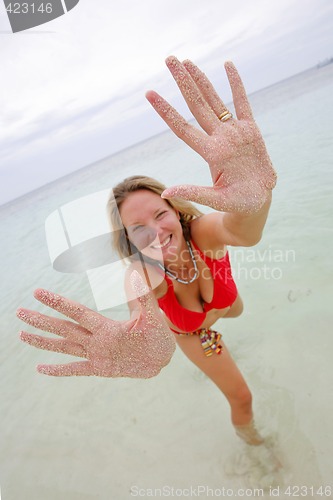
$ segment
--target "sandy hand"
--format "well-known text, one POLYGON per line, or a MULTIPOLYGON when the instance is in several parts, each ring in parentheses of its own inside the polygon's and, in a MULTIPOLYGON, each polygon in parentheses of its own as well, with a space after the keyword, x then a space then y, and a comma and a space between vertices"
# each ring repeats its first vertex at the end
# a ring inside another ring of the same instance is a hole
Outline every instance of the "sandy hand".
POLYGON ((37 370, 42 374, 57 376, 88 376, 149 378, 157 375, 164 366, 168 364, 175 350, 175 341, 173 335, 159 310, 153 294, 144 283, 137 271, 133 271, 130 278, 131 285, 136 295, 140 305, 141 313, 138 319, 120 322, 110 319, 76 302, 42 289, 36 290, 35 296, 39 301, 70 318, 76 322, 54 318, 36 312, 18 308, 17 316, 26 323, 41 330, 59 335, 60 339, 32 334, 23 331, 19 334, 23 341, 38 348, 67 354, 87 359, 82 361, 58 365, 38 365, 37 370))
POLYGON ((227 110, 225 105, 204 73, 190 61, 180 62, 172 56, 165 60, 190 110, 203 131, 188 123, 176 110, 154 91, 147 92, 146 97, 173 132, 208 162, 213 183, 213 186, 206 187, 189 185, 174 186, 164 191, 162 197, 166 198, 179 197, 212 207, 217 210, 229 212, 249 214, 257 212, 264 204, 270 191, 276 185, 276 175, 260 132, 254 120, 242 81, 233 63, 229 62, 224 64, 231 88, 237 117, 222 121, 218 118, 227 110))

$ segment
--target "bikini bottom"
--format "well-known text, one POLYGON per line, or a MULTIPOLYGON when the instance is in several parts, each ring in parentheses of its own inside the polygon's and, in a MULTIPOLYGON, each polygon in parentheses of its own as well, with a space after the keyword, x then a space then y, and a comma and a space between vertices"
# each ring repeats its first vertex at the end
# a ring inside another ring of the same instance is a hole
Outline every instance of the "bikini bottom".
POLYGON ((185 335, 195 335, 199 336, 201 343, 204 352, 207 357, 211 356, 214 352, 217 354, 221 354, 223 350, 223 346, 219 342, 222 337, 222 335, 216 331, 208 328, 203 328, 197 330, 193 332, 186 333, 185 335))

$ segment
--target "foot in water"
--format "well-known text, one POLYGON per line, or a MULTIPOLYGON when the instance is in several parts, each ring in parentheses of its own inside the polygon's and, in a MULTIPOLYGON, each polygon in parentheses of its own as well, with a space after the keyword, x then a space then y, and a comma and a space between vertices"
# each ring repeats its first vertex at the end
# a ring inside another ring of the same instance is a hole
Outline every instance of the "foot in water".
POLYGON ((251 446, 258 447, 258 452, 260 449, 260 454, 271 470, 272 471, 276 471, 282 468, 282 465, 273 452, 272 449, 271 443, 260 434, 256 428, 253 418, 249 424, 244 425, 240 425, 234 426, 237 436, 241 438, 245 443, 251 446))
POLYGON ((237 435, 244 441, 248 444, 256 446, 260 445, 264 443, 264 438, 260 435, 255 426, 253 418, 248 424, 244 425, 234 425, 235 430, 237 435))

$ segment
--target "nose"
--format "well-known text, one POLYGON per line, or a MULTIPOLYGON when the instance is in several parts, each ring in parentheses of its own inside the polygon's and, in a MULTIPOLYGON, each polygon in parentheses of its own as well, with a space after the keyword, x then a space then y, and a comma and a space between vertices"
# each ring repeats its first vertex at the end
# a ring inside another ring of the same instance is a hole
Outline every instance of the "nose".
POLYGON ((157 237, 157 230, 153 227, 149 226, 145 226, 134 233, 133 242, 138 249, 142 250, 152 244, 152 243, 157 237))
POLYGON ((150 243, 150 245, 160 245, 162 242, 165 236, 163 236, 163 230, 160 230, 155 232, 155 236, 153 240, 150 243))
POLYGON ((152 225, 146 226, 141 235, 140 248, 138 246, 139 250, 152 245, 160 245, 163 240, 164 237, 165 239, 165 231, 160 225, 158 221, 155 222, 150 224, 152 225))

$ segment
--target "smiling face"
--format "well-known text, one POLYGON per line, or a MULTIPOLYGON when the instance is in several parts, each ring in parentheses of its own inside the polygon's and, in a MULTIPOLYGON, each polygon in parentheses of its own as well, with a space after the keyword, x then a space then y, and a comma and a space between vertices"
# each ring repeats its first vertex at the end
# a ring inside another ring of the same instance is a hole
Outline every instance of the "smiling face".
POLYGON ((127 231, 128 236, 131 242, 146 256, 164 263, 165 266, 169 262, 173 261, 184 247, 184 240, 182 228, 179 219, 179 214, 163 199, 157 194, 148 190, 140 189, 129 194, 120 207, 120 213, 123 224, 127 231))

